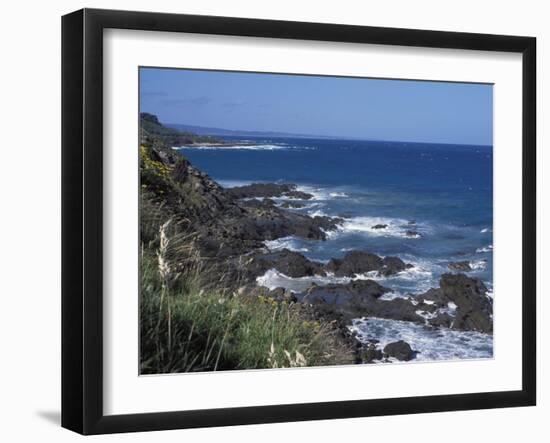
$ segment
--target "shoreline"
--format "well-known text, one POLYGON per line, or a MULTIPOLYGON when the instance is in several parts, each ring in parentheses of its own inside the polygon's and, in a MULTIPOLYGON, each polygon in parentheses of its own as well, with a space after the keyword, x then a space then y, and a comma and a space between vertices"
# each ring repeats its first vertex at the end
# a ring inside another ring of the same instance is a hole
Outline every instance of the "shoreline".
MULTIPOLYGON (((400 339, 383 347, 372 341, 362 342, 351 329, 354 321, 363 318, 405 322, 432 330, 475 331, 492 337, 492 298, 486 295, 489 291, 482 281, 465 274, 472 271, 470 263, 457 262, 441 276, 438 287, 433 287, 424 292, 396 297, 389 297, 395 290, 380 284, 415 267, 396 256, 380 256, 362 248, 354 248, 339 256, 330 255, 326 262, 311 260, 301 253, 285 248, 270 251, 265 244, 289 237, 301 238, 313 243, 331 241, 331 236, 348 223, 346 217, 329 216, 322 213, 302 214, 295 205, 315 201, 315 195, 293 183, 254 183, 226 188, 192 165, 181 153, 181 148, 163 148, 153 143, 149 150, 152 161, 145 159, 144 164, 153 174, 147 181, 145 191, 162 202, 168 202, 175 217, 196 233, 196 245, 201 252, 201 261, 211 267, 211 276, 223 276, 224 286, 223 291, 300 307, 304 317, 323 324, 333 324, 344 342, 353 349, 358 363, 390 362, 393 357, 405 361, 414 360, 419 351, 400 339), (258 279, 273 270, 292 279, 320 277, 329 279, 321 284, 312 281, 299 292, 280 286, 266 287, 258 285, 258 279), (342 278, 339 282, 330 281, 331 276, 342 278)), ((403 231, 403 239, 414 241, 422 236, 416 221, 409 220, 403 231)), ((385 232, 391 227, 386 223, 377 223, 367 228, 374 232, 385 232)), ((191 145, 217 147, 232 146, 236 143, 196 143, 191 145)))

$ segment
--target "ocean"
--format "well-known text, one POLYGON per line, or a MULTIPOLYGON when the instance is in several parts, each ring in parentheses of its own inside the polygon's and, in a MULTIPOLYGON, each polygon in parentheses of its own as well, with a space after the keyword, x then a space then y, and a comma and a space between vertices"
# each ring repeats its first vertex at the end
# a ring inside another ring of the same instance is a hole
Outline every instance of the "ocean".
MULTIPOLYGON (((492 297, 493 213, 493 147, 401 142, 298 138, 248 138, 223 137, 235 145, 220 147, 200 146, 182 147, 181 152, 198 168, 207 173, 225 188, 259 182, 296 183, 299 189, 314 195, 314 199, 303 201, 305 207, 291 210, 312 215, 344 216, 344 224, 338 231, 330 232, 325 242, 289 237, 267 242, 266 246, 273 250, 285 248, 298 251, 310 259, 323 262, 341 257, 351 250, 364 250, 383 256, 398 256, 415 267, 391 277, 374 277, 379 283, 393 290, 383 297, 403 297, 424 292, 431 287, 438 287, 441 274, 449 271, 449 262, 468 261, 473 269, 468 275, 480 278, 487 286, 492 297), (388 225, 382 229, 374 229, 375 225, 388 225)), ((492 357, 493 343, 491 335, 451 330, 434 330, 411 323, 369 318, 356 320, 351 327, 365 340, 376 338, 382 344, 404 338, 419 352, 419 360, 439 360, 492 357)), ((272 269, 258 279, 258 283, 272 288, 282 286, 299 292, 314 282, 324 284, 340 281, 346 283, 346 278, 326 277, 289 278, 272 269)), ((356 278, 374 278, 367 275, 356 278)), ((273 199, 282 203, 284 199, 273 199)))

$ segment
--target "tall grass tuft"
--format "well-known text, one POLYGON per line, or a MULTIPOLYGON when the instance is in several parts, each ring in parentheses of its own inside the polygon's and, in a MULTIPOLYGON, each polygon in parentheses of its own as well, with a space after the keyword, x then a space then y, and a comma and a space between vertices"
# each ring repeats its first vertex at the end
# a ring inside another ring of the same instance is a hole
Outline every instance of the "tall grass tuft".
POLYGON ((157 240, 150 243, 157 248, 143 246, 140 267, 141 274, 140 315, 140 365, 142 374, 243 369, 300 367, 352 363, 352 354, 337 337, 334 329, 329 325, 306 319, 300 306, 276 301, 268 297, 231 294, 209 281, 207 285, 204 280, 213 278, 205 268, 193 243, 193 237, 174 230, 170 233, 174 226, 173 220, 168 220, 159 226, 157 240))

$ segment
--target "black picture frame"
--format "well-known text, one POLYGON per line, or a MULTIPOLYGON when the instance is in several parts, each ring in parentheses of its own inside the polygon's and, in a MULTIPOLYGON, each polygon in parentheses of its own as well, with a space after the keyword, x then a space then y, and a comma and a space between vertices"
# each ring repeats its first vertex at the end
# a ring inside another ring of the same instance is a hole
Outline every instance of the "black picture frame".
POLYGON ((64 16, 62 20, 62 426, 83 434, 95 434, 342 418, 525 406, 536 405, 536 75, 536 39, 532 37, 493 35, 250 19, 157 13, 83 9, 64 16), (522 120, 523 187, 522 282, 522 390, 477 393, 299 404, 291 404, 107 416, 103 414, 102 271, 103 261, 102 212, 103 62, 103 30, 109 28, 325 41, 510 52, 522 54, 523 75, 522 120))

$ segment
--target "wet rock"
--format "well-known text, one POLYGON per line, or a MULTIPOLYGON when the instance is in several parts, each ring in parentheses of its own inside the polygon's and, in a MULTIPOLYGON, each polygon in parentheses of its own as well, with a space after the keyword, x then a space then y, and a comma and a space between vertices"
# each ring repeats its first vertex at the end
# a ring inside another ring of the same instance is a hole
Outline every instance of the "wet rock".
POLYGON ((407 237, 414 238, 420 238, 421 236, 421 234, 416 231, 412 230, 407 230, 405 234, 406 234, 407 237))
POLYGON ((237 199, 261 197, 286 197, 307 200, 313 198, 313 195, 308 193, 302 192, 297 190, 297 186, 294 184, 259 183, 253 183, 253 184, 225 189, 227 193, 237 199))
POLYGON ((249 278, 255 278, 263 274, 270 269, 275 269, 286 276, 294 278, 307 276, 320 275, 325 275, 322 264, 309 260, 300 253, 286 249, 266 254, 262 253, 256 254, 249 258, 246 264, 246 271, 249 278))
POLYGON ((410 345, 406 341, 401 340, 389 344, 384 347, 383 352, 385 357, 393 357, 401 361, 409 361, 414 358, 414 353, 410 345))
POLYGON ((432 289, 423 294, 416 296, 420 299, 431 300, 440 307, 446 307, 452 304, 454 308, 454 317, 452 323, 452 328, 462 330, 471 330, 486 333, 492 333, 493 329, 493 323, 492 319, 493 309, 492 299, 486 295, 487 289, 483 282, 479 279, 469 277, 463 274, 451 274, 447 273, 442 275, 440 281, 440 288, 436 289, 432 289))
POLYGON ((392 291, 372 280, 355 280, 347 284, 332 284, 323 286, 313 285, 303 293, 296 295, 299 301, 314 305, 316 310, 327 319, 343 319, 349 321, 354 318, 366 317, 370 316, 405 321, 411 321, 424 324, 426 320, 416 313, 417 308, 410 300, 402 298, 395 298, 391 300, 380 300, 381 296, 392 291))
POLYGON ((373 226, 372 225, 372 229, 377 229, 375 230, 381 229, 385 229, 389 226, 386 224, 377 224, 373 226))
POLYGON ((462 272, 467 272, 472 271, 472 269, 469 261, 459 261, 457 262, 452 262, 448 264, 449 269, 462 272))
POLYGON ((407 264, 397 257, 392 257, 388 256, 383 259, 375 254, 363 251, 350 251, 341 259, 331 259, 326 266, 326 271, 333 272, 336 276, 343 277, 352 277, 357 274, 362 274, 373 271, 377 271, 384 276, 389 276, 405 270, 413 265, 407 264))
POLYGON ((337 276, 353 276, 357 274, 361 274, 372 271, 376 271, 382 268, 384 264, 382 258, 372 253, 361 251, 351 251, 346 254, 343 259, 331 259, 325 268, 329 271, 332 272, 337 276))
POLYGON ((434 318, 428 321, 431 326, 438 327, 442 327, 451 328, 453 324, 454 319, 455 318, 446 313, 443 313, 438 315, 434 318))
POLYGON ((332 231, 337 229, 344 221, 344 220, 338 217, 318 216, 312 218, 314 224, 321 229, 328 231, 332 231))
POLYGON ((302 200, 308 200, 314 197, 313 196, 313 195, 302 191, 293 190, 289 191, 288 191, 283 194, 285 197, 297 199, 302 200))
POLYGON ((285 208, 295 208, 297 209, 305 207, 305 204, 299 202, 293 201, 284 201, 280 206, 280 207, 285 208))
POLYGON ((377 347, 373 344, 368 344, 363 350, 362 355, 361 353, 362 361, 365 363, 371 363, 375 360, 382 360, 383 358, 383 354, 381 350, 376 348, 377 347))
POLYGON ((378 271, 385 276, 389 276, 403 271, 409 269, 414 265, 405 263, 404 261, 397 257, 388 256, 383 259, 383 268, 378 271))

